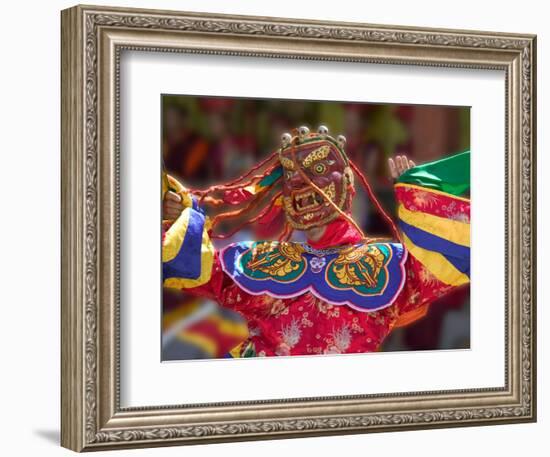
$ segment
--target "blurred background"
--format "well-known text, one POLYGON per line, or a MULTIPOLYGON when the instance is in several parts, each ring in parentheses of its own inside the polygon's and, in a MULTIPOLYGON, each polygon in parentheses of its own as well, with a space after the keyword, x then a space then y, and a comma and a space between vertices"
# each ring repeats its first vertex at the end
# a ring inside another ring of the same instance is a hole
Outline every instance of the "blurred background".
MULTIPOLYGON (((403 153, 418 164, 470 149, 470 108, 461 107, 260 99, 251 99, 170 95, 162 95, 162 156, 167 171, 186 186, 199 189, 222 183, 239 176, 279 147, 281 135, 303 124, 315 131, 320 124, 327 126, 332 137, 342 133, 347 139, 346 152, 368 178, 380 202, 390 214, 395 215, 395 202, 387 165, 387 158, 403 153)), ((246 324, 237 313, 222 308, 208 300, 165 289, 163 293, 162 360, 178 360, 226 357, 230 349, 242 341, 247 332, 246 324)), ((432 304, 427 316, 407 327, 394 330, 383 343, 380 351, 459 349, 470 347, 470 295, 468 287, 464 287, 432 304)), ((356 186, 357 192, 353 206, 353 217, 370 236, 390 236, 390 232, 360 187, 356 186)), ((282 219, 268 226, 254 225, 246 227, 231 238, 214 242, 218 249, 229 243, 241 240, 270 239, 281 231, 282 219)), ((301 239, 298 231, 294 239, 301 239)))

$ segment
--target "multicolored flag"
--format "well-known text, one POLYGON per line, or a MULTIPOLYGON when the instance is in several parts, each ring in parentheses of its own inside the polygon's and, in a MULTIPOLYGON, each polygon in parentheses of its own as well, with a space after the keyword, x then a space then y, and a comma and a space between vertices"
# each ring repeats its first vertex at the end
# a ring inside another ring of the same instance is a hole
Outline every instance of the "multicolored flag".
POLYGON ((398 179, 395 187, 397 196, 399 225, 405 247, 415 257, 438 279, 446 284, 456 286, 469 283, 470 279, 470 152, 467 151, 456 155, 412 168, 401 175, 398 179))

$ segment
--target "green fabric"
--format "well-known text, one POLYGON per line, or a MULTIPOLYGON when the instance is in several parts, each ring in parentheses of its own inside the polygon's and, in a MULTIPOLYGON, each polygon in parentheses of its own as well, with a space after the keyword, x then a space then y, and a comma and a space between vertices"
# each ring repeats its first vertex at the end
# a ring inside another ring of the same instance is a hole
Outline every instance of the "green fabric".
POLYGON ((279 166, 278 167, 274 169, 271 173, 263 178, 262 179, 259 183, 259 187, 264 187, 269 186, 275 183, 282 175, 282 168, 283 167, 279 166))
POLYGON ((432 162, 417 166, 403 173, 397 180, 398 183, 412 184, 448 193, 457 196, 459 196, 469 191, 470 187, 470 150, 465 152, 432 162))

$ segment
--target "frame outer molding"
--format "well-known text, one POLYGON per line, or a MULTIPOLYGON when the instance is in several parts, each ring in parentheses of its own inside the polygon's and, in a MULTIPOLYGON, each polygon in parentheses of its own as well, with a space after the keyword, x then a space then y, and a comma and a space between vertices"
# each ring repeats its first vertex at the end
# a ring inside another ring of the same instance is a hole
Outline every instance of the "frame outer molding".
POLYGON ((78 45, 82 43, 82 17, 76 8, 62 11, 61 43, 61 73, 62 85, 61 108, 61 224, 62 228, 61 241, 61 431, 61 444, 69 449, 82 450, 85 445, 85 423, 86 397, 84 377, 85 369, 84 361, 85 355, 84 333, 85 311, 83 307, 83 287, 85 283, 84 248, 84 236, 83 232, 85 196, 83 192, 84 174, 84 120, 77 114, 83 112, 84 102, 83 88, 84 50, 78 45))
POLYGON ((532 421, 536 418, 535 340, 536 247, 535 116, 536 40, 535 36, 314 21, 115 8, 78 6, 62 11, 61 38, 62 235, 61 388, 61 445, 75 451, 207 442, 259 439, 532 421), (121 408, 119 403, 118 360, 118 170, 118 69, 120 53, 125 49, 290 58, 499 69, 506 71, 507 226, 506 312, 507 316, 505 387, 457 391, 297 399, 154 408, 121 408))

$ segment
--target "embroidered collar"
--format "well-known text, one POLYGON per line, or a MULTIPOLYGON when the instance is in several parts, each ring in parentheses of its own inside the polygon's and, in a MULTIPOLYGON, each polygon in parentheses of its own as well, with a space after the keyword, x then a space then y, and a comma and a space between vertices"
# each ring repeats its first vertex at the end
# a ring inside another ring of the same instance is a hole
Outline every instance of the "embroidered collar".
POLYGON ((333 304, 346 305, 358 310, 366 312, 378 310, 391 305, 402 290, 405 279, 404 265, 407 253, 400 243, 361 243, 324 249, 316 249, 305 243, 262 241, 260 242, 243 242, 230 245, 223 250, 220 257, 223 270, 232 278, 241 289, 253 295, 265 294, 279 298, 291 298, 310 292, 319 298, 333 304))

